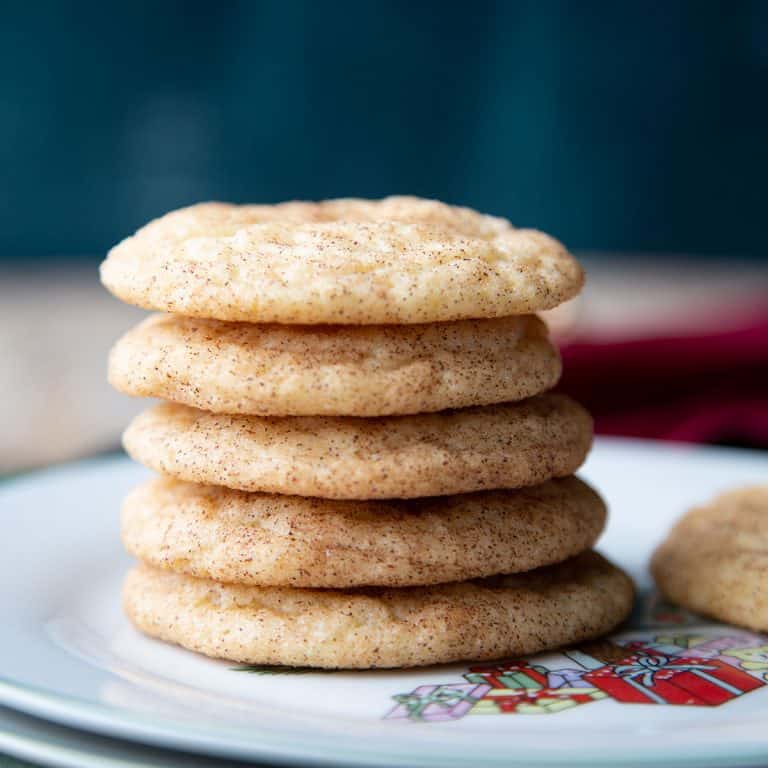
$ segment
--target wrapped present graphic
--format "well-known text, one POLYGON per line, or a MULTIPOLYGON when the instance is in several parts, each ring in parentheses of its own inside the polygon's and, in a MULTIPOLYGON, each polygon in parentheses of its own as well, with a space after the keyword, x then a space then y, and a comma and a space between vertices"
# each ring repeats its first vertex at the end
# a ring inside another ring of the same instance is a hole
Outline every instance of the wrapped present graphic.
POLYGON ((582 645, 580 648, 562 651, 562 656, 567 659, 566 663, 574 666, 548 665, 547 681, 549 689, 574 688, 593 688, 593 684, 583 679, 587 671, 603 668, 606 664, 617 663, 632 655, 632 652, 610 640, 605 639, 582 645))
POLYGON ((504 662, 506 663, 494 666, 478 666, 470 667, 469 672, 463 676, 468 682, 478 684, 486 684, 496 689, 515 689, 538 690, 548 686, 547 668, 539 665, 532 665, 526 662, 504 662))
POLYGON ((561 688, 556 690, 546 689, 537 690, 523 689, 492 689, 480 703, 472 710, 472 714, 553 714, 608 696, 594 687, 589 689, 579 688, 561 688))
POLYGON ((689 657, 670 657, 655 652, 649 653, 638 652, 620 664, 612 665, 587 673, 583 678, 616 700, 625 703, 647 703, 704 706, 716 706, 764 685, 763 681, 718 659, 701 659, 689 657))
POLYGON ((763 644, 749 647, 733 647, 721 650, 720 653, 723 660, 727 662, 731 661, 746 671, 756 673, 764 673, 768 672, 768 645, 763 644))
POLYGON ((453 720, 463 717, 490 689, 489 684, 461 684, 427 685, 419 686, 412 693, 393 695, 396 706, 386 715, 386 719, 408 719, 416 721, 430 721, 453 720))
POLYGON ((581 668, 576 669, 566 668, 564 669, 555 669, 550 671, 547 676, 548 682, 548 688, 559 690, 565 688, 571 689, 578 688, 594 688, 593 684, 583 678, 588 670, 581 668))
POLYGON ((684 634, 680 635, 658 635, 653 642, 648 644, 660 649, 662 646, 676 648, 678 654, 682 651, 689 650, 708 642, 711 638, 703 635, 693 634, 684 634))
POLYGON ((763 646, 768 641, 766 637, 749 633, 737 633, 739 634, 720 635, 712 638, 691 648, 689 655, 704 658, 731 655, 733 651, 745 651, 763 646))
POLYGON ((759 668, 762 656, 762 670, 768 670, 768 644, 768 637, 745 631, 731 630, 726 634, 706 635, 698 634, 658 635, 651 641, 638 641, 626 643, 626 647, 634 653, 638 650, 668 656, 682 656, 703 659, 716 658, 734 666, 740 666, 747 670, 759 668), (755 663, 754 667, 741 663, 746 660, 755 663), (761 655, 760 647, 764 649, 761 655))
MULTIPOLYGON (((675 657, 683 655, 688 655, 686 646, 680 645, 674 642, 668 642, 669 638, 663 636, 650 640, 641 640, 628 642, 624 645, 627 658, 637 653, 644 653, 664 656, 668 657, 670 656, 675 657)), ((683 641, 683 636, 676 638, 683 641)))

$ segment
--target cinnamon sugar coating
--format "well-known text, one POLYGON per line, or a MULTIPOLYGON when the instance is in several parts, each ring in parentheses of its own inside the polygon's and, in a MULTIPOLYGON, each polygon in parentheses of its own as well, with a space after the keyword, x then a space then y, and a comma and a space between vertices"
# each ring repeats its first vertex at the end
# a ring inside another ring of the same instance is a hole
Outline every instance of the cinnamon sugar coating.
POLYGON ((592 441, 592 421, 587 411, 565 395, 546 394, 521 402, 418 415, 374 418, 338 417, 270 417, 218 415, 166 402, 137 416, 124 434, 124 444, 131 457, 163 474, 193 482, 212 484, 243 490, 342 499, 410 498, 451 494, 487 489, 527 486, 573 473, 584 462, 592 441))
POLYGON ((525 399, 555 386, 561 371, 559 353, 549 340, 545 325, 534 316, 407 326, 287 326, 221 322, 158 314, 144 321, 119 339, 110 356, 109 379, 118 390, 133 396, 162 398, 213 412, 270 415, 335 415, 374 416, 425 412, 525 399))
POLYGON ((141 564, 128 575, 124 590, 124 608, 132 621, 144 633, 207 655, 243 663, 360 669, 416 666, 470 659, 477 661, 524 655, 589 639, 610 631, 629 614, 635 590, 629 577, 594 551, 589 551, 558 565, 522 574, 434 586, 398 589, 324 590, 236 586, 180 575, 141 564))
POLYGON ((679 520, 653 555, 651 569, 659 589, 672 601, 694 612, 761 631, 768 631, 768 484, 735 489, 719 495, 707 504, 691 509, 679 520))
POLYGON ((147 308, 190 316, 257 323, 342 324, 420 323, 525 314, 552 308, 580 292, 584 274, 576 261, 557 240, 539 231, 513 228, 507 221, 435 201, 398 197, 375 201, 348 199, 309 203, 295 202, 272 206, 205 203, 168 213, 115 246, 101 266, 101 282, 121 300, 147 308))
POLYGON ((497 491, 404 501, 343 501, 243 492, 159 478, 134 490, 125 501, 122 514, 122 537, 127 548, 135 557, 165 569, 231 583, 312 587, 391 586, 423 585, 526 570, 559 561, 591 547, 603 529, 607 512, 601 498, 583 482, 571 477, 516 491, 497 491))

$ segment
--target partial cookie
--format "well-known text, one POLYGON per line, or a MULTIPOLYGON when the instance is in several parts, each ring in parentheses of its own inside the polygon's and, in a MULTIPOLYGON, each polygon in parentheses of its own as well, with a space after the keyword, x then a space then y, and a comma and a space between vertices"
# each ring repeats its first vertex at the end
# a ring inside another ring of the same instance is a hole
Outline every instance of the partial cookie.
POLYGON ((246 207, 211 202, 172 212, 146 226, 113 248, 101 266, 102 283, 120 299, 139 306, 190 316, 259 323, 352 324, 416 323, 525 314, 552 308, 580 292, 584 276, 577 262, 558 241, 539 231, 513 228, 507 221, 439 203, 412 198, 389 198, 380 201, 348 200, 246 207))
POLYGON ((549 340, 545 325, 534 316, 407 326, 284 326, 218 322, 167 315, 152 316, 120 338, 110 354, 109 379, 118 390, 133 396, 162 398, 214 412, 268 415, 331 415, 372 416, 427 412, 467 406, 521 400, 552 388, 559 379, 561 368, 559 353, 549 340))
POLYGON ((522 574, 428 587, 339 591, 234 586, 175 574, 143 565, 131 570, 124 588, 124 606, 133 623, 145 633, 207 655, 244 663, 343 668, 407 667, 471 659, 478 661, 533 653, 592 638, 611 630, 630 613, 634 588, 628 576, 591 550, 559 565, 522 574))
POLYGON ((218 415, 169 403, 159 405, 137 416, 124 434, 124 447, 134 459, 161 473, 192 482, 207 483, 235 489, 338 499, 386 499, 446 495, 486 489, 523 487, 571 474, 584 462, 592 441, 592 420, 587 411, 565 395, 547 394, 521 402, 420 415, 366 419, 351 417, 271 417, 218 415))
POLYGON ((768 631, 768 485, 738 489, 722 494, 706 505, 690 510, 674 527, 652 557, 651 570, 659 588, 670 600, 695 612, 761 631, 768 631))
POLYGON ((592 546, 603 529, 607 510, 598 494, 573 476, 519 491, 497 491, 418 500, 357 502, 238 492, 218 487, 183 483, 164 478, 140 486, 127 497, 122 511, 122 535, 125 546, 136 557, 161 568, 220 581, 256 585, 307 587, 397 586, 424 585, 528 570, 566 559, 592 546))

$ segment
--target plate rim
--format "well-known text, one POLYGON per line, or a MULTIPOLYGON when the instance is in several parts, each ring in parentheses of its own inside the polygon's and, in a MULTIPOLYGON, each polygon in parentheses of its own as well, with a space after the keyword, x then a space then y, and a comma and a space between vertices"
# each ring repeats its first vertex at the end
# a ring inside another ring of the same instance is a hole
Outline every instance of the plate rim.
MULTIPOLYGON (((108 704, 96 705, 84 699, 58 694, 50 694, 25 684, 11 684, 14 694, 9 702, 7 679, 0 677, 0 705, 48 722, 99 736, 124 740, 136 744, 219 758, 254 761, 265 760, 282 765, 296 765, 298 761, 307 766, 466 766, 468 758, 447 753, 407 755, 383 754, 369 750, 351 754, 349 742, 344 745, 345 753, 332 750, 319 754, 317 734, 312 742, 291 740, 290 750, 275 743, 273 731, 264 731, 268 738, 263 749, 256 744, 246 752, 240 747, 227 746, 221 737, 209 738, 191 735, 194 729, 171 718, 164 718, 165 728, 148 727, 143 718, 108 704), (106 719, 101 711, 116 714, 114 718, 106 719), (167 732, 170 725, 175 733, 167 732)), ((635 756, 626 765, 638 766, 707 767, 764 766, 768 752, 768 738, 761 741, 756 740, 691 749, 690 744, 673 747, 656 747, 635 756)), ((549 757, 537 760, 528 756, 522 762, 503 754, 496 757, 483 755, 476 764, 487 766, 599 766, 618 765, 612 755, 599 759, 599 753, 593 751, 577 756, 571 752, 560 761, 549 757)), ((339 746, 337 741, 332 747, 337 751, 339 746)))
POLYGON ((157 755, 147 756, 147 752, 156 748, 132 742, 117 740, 71 728, 0 705, 0 753, 18 760, 30 761, 42 765, 68 766, 68 768, 164 768, 184 768, 183 756, 173 751, 157 750, 157 755), (116 754, 104 754, 103 746, 94 752, 88 750, 94 745, 94 741, 103 742, 116 754), (15 729, 17 718, 23 718, 21 733, 15 729), (149 756, 153 762, 146 761, 149 756))

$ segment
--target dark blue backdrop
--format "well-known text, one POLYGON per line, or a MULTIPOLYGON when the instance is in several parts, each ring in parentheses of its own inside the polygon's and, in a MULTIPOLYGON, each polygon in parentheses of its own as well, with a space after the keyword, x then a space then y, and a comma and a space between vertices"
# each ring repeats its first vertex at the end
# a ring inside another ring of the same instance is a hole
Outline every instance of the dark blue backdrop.
POLYGON ((307 2, 276 0, 269 2, 7 2, 0 7, 0 211, 0 257, 9 258, 99 253, 150 217, 198 199, 270 200, 409 192, 472 205, 554 233, 574 248, 654 250, 763 255, 768 167, 768 2, 541 2, 307 2))

